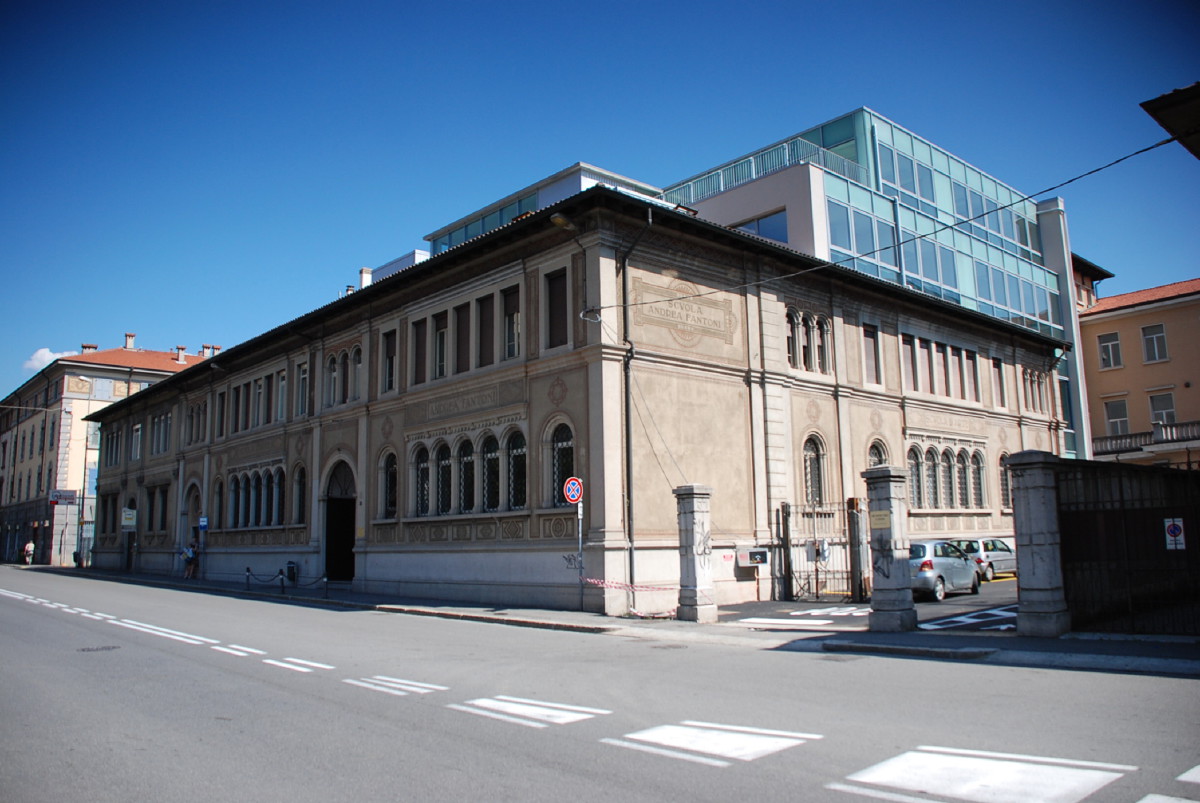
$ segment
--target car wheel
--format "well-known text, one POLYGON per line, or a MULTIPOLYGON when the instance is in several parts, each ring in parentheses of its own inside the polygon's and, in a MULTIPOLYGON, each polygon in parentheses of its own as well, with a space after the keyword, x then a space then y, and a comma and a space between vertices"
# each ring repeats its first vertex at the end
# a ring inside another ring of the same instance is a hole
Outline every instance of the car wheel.
POLYGON ((989 563, 986 568, 985 573, 985 580, 990 582, 995 579, 995 574, 994 567, 989 563))
POLYGON ((945 584, 943 578, 938 577, 931 592, 931 599, 935 602, 941 602, 945 599, 946 593, 945 584))
POLYGON ((981 582, 979 573, 974 573, 970 593, 974 595, 979 595, 980 591, 981 582))

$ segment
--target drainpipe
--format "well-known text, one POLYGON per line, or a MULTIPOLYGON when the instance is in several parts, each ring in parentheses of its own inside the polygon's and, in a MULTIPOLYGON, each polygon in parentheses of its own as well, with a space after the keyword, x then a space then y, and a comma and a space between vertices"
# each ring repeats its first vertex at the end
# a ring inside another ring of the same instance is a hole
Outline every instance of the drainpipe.
POLYGON ((635 608, 636 600, 634 589, 635 581, 635 562, 632 446, 633 442, 632 417, 632 389, 631 364, 635 354, 635 347, 630 338, 630 294, 628 268, 628 257, 652 223, 652 208, 648 206, 646 224, 626 249, 618 256, 618 267, 622 276, 622 327, 623 337, 628 349, 623 361, 624 393, 625 498, 625 520, 628 551, 629 605, 631 610, 635 608))

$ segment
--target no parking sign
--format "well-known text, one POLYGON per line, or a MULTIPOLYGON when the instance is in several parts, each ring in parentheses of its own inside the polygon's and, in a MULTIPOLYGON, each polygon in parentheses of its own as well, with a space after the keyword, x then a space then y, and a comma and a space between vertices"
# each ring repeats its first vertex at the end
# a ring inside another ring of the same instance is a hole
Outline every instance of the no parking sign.
POLYGON ((563 488, 563 495, 567 502, 571 504, 576 504, 580 502, 583 496, 583 488, 582 481, 576 477, 570 477, 565 482, 563 488))
POLYGON ((1183 519, 1176 518, 1174 519, 1164 519, 1164 525, 1166 537, 1166 550, 1185 550, 1185 541, 1184 524, 1183 519))

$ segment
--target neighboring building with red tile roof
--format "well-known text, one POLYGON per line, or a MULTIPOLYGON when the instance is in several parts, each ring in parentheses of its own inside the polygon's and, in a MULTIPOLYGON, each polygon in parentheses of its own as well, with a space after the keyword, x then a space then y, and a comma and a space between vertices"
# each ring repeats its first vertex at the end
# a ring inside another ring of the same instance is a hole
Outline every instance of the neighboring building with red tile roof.
MULTIPOLYGON (((220 349, 206 344, 199 354, 188 354, 182 346, 166 352, 136 348, 135 335, 126 333, 124 347, 101 350, 94 344, 82 344, 80 353, 60 356, 0 401, 0 561, 22 560, 25 542, 34 540, 36 564, 71 565, 77 552, 86 562, 91 540, 99 440, 97 425, 86 422, 84 417, 188 367, 202 363, 220 349)), ((169 442, 171 422, 167 417, 159 434, 161 444, 169 442)))
POLYGON ((1086 382, 1089 390, 1088 409, 1094 434, 1093 449, 1096 459, 1200 468, 1200 362, 1193 349, 1200 336, 1200 277, 1101 299, 1079 317, 1086 382))

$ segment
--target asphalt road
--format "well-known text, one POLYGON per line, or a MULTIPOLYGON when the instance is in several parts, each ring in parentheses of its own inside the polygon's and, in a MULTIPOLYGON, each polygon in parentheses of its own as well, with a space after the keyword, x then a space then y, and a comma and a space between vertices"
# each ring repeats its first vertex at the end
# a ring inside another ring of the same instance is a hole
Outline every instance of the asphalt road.
POLYGON ((32 801, 391 800, 627 801, 777 799, 798 800, 1087 801, 1200 800, 1200 699, 1196 680, 902 660, 872 656, 802 653, 541 630, 354 610, 342 610, 85 580, 0 566, 0 798, 9 803, 32 801))

